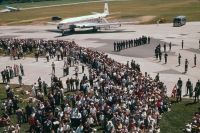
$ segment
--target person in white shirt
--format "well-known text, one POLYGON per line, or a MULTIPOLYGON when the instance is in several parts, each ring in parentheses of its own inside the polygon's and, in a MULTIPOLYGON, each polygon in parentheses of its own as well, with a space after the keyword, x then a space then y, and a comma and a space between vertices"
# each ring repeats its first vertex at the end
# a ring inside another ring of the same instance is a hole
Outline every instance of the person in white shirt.
POLYGON ((70 130, 70 126, 68 122, 65 122, 63 126, 63 131, 65 132, 69 132, 70 130))
POLYGON ((98 124, 97 116, 96 115, 97 111, 96 106, 95 108, 93 101, 91 104, 90 112, 92 116, 95 121, 96 124, 98 124))
POLYGON ((94 120, 90 114, 89 117, 87 119, 87 124, 88 122, 91 126, 92 125, 94 124, 94 120))
POLYGON ((77 128, 76 131, 76 133, 83 133, 83 127, 81 123, 77 128))
POLYGON ((57 130, 57 133, 63 133, 64 131, 63 125, 61 124, 59 124, 59 126, 57 130))
POLYGON ((34 97, 36 96, 36 91, 37 87, 35 82, 31 90, 31 96, 34 97))

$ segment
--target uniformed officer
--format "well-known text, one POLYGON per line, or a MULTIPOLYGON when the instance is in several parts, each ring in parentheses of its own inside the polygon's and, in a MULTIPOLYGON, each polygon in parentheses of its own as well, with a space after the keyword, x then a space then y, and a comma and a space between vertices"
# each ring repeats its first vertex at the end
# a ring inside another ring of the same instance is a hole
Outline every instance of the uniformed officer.
POLYGON ((150 44, 150 40, 151 40, 149 36, 148 38, 148 44, 150 44))
POLYGON ((168 55, 166 52, 164 55, 165 61, 165 65, 167 63, 167 59, 168 55))
POLYGON ((193 84, 191 84, 191 87, 189 89, 189 97, 192 98, 193 96, 193 84))
POLYGON ((183 50, 184 43, 183 39, 181 45, 181 46, 183 50))
POLYGON ((159 51, 158 47, 155 48, 155 53, 156 59, 158 59, 159 51))
POLYGON ((190 89, 192 86, 192 84, 189 78, 188 81, 186 83, 186 94, 187 96, 189 91, 190 93, 190 89))
POLYGON ((171 41, 169 44, 169 49, 171 52, 171 41))
POLYGON ((159 61, 163 60, 162 59, 162 52, 160 50, 159 55, 159 61))
POLYGON ((181 56, 179 52, 178 59, 178 64, 180 67, 181 61, 181 56))
POLYGON ((114 41, 114 51, 116 51, 116 45, 117 45, 114 41))
POLYGON ((199 40, 199 50, 200 48, 200 38, 199 40))
POLYGON ((185 73, 187 73, 188 69, 188 67, 189 63, 187 59, 185 59, 185 73))
POLYGON ((197 58, 195 53, 194 58, 194 65, 196 68, 196 64, 197 58))
POLYGON ((135 61, 131 60, 131 67, 134 71, 135 69, 135 64, 136 66, 135 61))
POLYGON ((198 79, 198 83, 197 81, 194 91, 195 93, 195 97, 194 102, 197 102, 197 99, 199 103, 200 88, 200 81, 198 79))
POLYGON ((164 52, 166 52, 166 42, 163 47, 164 47, 164 52))
POLYGON ((52 74, 56 75, 55 74, 55 63, 53 61, 51 67, 52 65, 52 74))
POLYGON ((181 79, 180 77, 177 83, 178 88, 177 89, 177 103, 179 100, 182 101, 181 94, 182 96, 182 84, 183 84, 181 79))

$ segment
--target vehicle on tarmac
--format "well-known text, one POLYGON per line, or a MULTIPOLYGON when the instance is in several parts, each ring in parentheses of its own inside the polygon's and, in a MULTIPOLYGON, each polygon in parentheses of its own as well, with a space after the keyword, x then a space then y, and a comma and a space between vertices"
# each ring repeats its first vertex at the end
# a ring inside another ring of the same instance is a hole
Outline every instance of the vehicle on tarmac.
POLYGON ((173 25, 174 27, 178 27, 182 26, 186 24, 186 17, 184 16, 178 16, 174 18, 173 21, 173 25))

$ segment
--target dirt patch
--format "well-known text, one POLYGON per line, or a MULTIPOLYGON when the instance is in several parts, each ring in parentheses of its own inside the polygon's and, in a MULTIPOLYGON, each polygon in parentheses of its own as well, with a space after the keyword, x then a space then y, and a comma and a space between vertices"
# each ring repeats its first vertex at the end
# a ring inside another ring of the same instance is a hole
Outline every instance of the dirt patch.
POLYGON ((110 21, 108 22, 133 22, 135 24, 139 24, 146 23, 150 22, 156 18, 156 16, 138 16, 140 17, 126 18, 122 18, 114 17, 110 17, 106 18, 110 21))
POLYGON ((123 22, 121 23, 126 22, 130 22, 130 24, 139 24, 140 22, 135 18, 126 18, 112 17, 108 17, 106 19, 109 21, 107 22, 114 23, 120 22, 118 23, 123 22))
POLYGON ((156 18, 156 16, 140 16, 142 17, 137 17, 136 20, 140 23, 144 23, 149 22, 156 18))

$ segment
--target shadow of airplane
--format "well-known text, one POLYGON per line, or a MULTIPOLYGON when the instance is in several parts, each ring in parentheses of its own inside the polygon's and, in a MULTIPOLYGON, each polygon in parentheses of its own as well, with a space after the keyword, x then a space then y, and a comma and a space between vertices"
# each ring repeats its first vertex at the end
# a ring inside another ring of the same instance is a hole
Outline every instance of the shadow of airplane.
MULTIPOLYGON (((132 32, 132 33, 137 31, 125 31, 124 29, 122 30, 111 30, 113 31, 109 30, 100 30, 96 32, 91 29, 92 30, 81 30, 73 32, 67 31, 66 31, 64 36, 60 35, 55 37, 55 38, 60 37, 68 36, 76 34, 97 34, 101 33, 99 34, 104 33, 102 34, 111 33, 120 33, 124 32, 125 33, 132 32)), ((45 31, 59 33, 61 34, 62 33, 58 30, 47 30, 45 31)))

